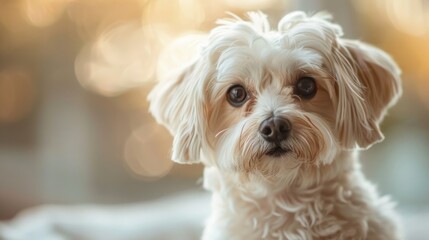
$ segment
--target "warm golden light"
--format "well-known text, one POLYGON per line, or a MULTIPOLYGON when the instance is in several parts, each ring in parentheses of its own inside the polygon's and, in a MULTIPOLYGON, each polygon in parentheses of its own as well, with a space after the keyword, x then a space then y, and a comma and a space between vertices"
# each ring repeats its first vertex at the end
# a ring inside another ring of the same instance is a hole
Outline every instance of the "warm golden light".
POLYGON ((35 88, 33 80, 28 73, 23 70, 19 68, 8 68, 0 71, 0 123, 9 123, 18 121, 27 116, 31 111, 34 104, 35 92, 35 88))
POLYGON ((147 7, 143 13, 142 18, 144 23, 161 23, 168 24, 173 27, 171 30, 176 32, 181 31, 188 29, 194 29, 201 25, 205 18, 205 12, 202 3, 204 1, 194 0, 158 0, 154 1, 149 1, 147 7))
POLYGON ((429 73, 429 53, 428 49, 429 23, 429 5, 421 0, 389 0, 365 1, 354 1, 359 11, 364 15, 363 21, 367 32, 372 32, 371 37, 376 40, 376 44, 391 54, 403 71, 404 85, 414 89, 413 92, 420 98, 422 103, 429 107, 429 95, 427 91, 429 84, 427 80, 429 73))
POLYGON ((66 15, 74 24, 79 35, 86 40, 90 39, 92 40, 101 33, 114 24, 117 24, 121 22, 140 21, 142 12, 144 8, 148 3, 147 2, 152 0, 78 0, 74 0, 74 2, 67 7, 66 15))
POLYGON ((62 15, 66 7, 69 3, 74 0, 25 0, 23 7, 24 14, 29 22, 33 25, 39 27, 43 27, 48 26, 56 22, 62 15))
POLYGON ((169 76, 173 74, 177 74, 183 67, 193 62, 198 57, 203 44, 207 37, 206 33, 195 32, 186 34, 180 37, 164 48, 160 55, 158 62, 157 71, 157 79, 160 81, 167 80, 169 76))
POLYGON ((226 5, 230 7, 235 8, 246 10, 259 10, 268 8, 274 6, 280 0, 222 0, 226 5))
POLYGON ((157 41, 155 31, 160 31, 159 27, 155 29, 150 26, 143 28, 136 22, 127 22, 112 27, 106 30, 99 36, 97 40, 83 49, 77 58, 75 64, 75 70, 77 78, 83 87, 96 92, 105 96, 115 96, 142 85, 152 78, 155 70, 156 61, 159 49, 159 42, 157 41))
POLYGON ((174 164, 170 159, 170 148, 172 140, 167 131, 161 126, 154 124, 147 124, 137 129, 131 134, 126 143, 124 153, 126 162, 131 171, 139 176, 151 178, 156 178, 161 177, 169 173, 174 164))
POLYGON ((385 21, 385 19, 391 22, 395 28, 406 33, 417 36, 421 36, 429 33, 429 5, 425 4, 423 0, 378 0, 374 1, 368 0, 364 1, 360 0, 356 0, 355 3, 359 10, 366 13, 367 16, 372 17, 377 21, 385 21))

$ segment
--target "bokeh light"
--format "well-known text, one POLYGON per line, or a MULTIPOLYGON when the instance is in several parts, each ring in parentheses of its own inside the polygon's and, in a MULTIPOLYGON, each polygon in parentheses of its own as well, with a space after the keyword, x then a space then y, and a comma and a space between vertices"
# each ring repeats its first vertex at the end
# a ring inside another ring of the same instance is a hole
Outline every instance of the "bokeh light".
POLYGON ((24 14, 29 22, 33 25, 39 27, 45 27, 53 24, 62 16, 67 5, 74 0, 25 0, 23 6, 23 10, 24 14))
POLYGON ((100 34, 104 32, 114 24, 131 21, 139 21, 143 10, 150 0, 89 0, 85 1, 81 0, 73 0, 75 1, 66 8, 66 13, 69 18, 74 24, 78 33, 84 40, 92 40, 100 34))
POLYGON ((146 124, 135 130, 132 133, 126 142, 124 152, 124 157, 128 167, 135 174, 141 177, 152 178, 158 178, 168 174, 173 166, 173 163, 170 159, 170 150, 172 139, 164 128, 154 123, 152 124, 146 124))
POLYGON ((0 124, 15 122, 20 120, 27 116, 31 111, 34 105, 35 97, 35 85, 31 76, 31 75, 21 68, 17 67, 13 67, 1 70, 0 71, 0 124))
POLYGON ((229 7, 231 7, 237 9, 255 10, 259 10, 268 8, 274 6, 280 0, 221 0, 229 7))
POLYGON ((171 31, 179 32, 188 29, 194 29, 200 26, 204 22, 206 15, 202 3, 205 1, 195 0, 158 0, 154 1, 150 1, 146 8, 142 17, 143 22, 171 24, 169 25, 174 26, 171 31))
POLYGON ((174 75, 183 70, 183 67, 188 65, 198 58, 202 47, 208 36, 206 33, 198 32, 188 33, 180 37, 173 41, 167 46, 163 50, 160 55, 158 62, 157 69, 157 79, 160 81, 167 80, 169 76, 174 75))
POLYGON ((394 57, 403 71, 405 80, 403 84, 408 87, 413 88, 416 96, 429 108, 429 94, 426 92, 429 87, 429 82, 427 79, 429 75, 429 54, 428 47, 429 25, 429 2, 421 0, 379 0, 375 1, 365 0, 356 0, 354 2, 357 9, 363 16, 362 21, 368 34, 376 43, 380 47, 385 50, 394 57))
POLYGON ((417 36, 421 36, 429 33, 429 3, 424 0, 378 0, 374 1, 370 0, 356 0, 354 3, 360 11, 365 12, 368 17, 375 18, 379 21, 383 21, 387 20, 391 22, 395 28, 406 33, 417 36))
POLYGON ((18 4, 21 2, 15 1, 10 1, 0 7, 0 25, 1 27, 5 27, 8 31, 13 31, 18 29, 22 27, 22 23, 26 21, 22 18, 22 15, 16 13, 22 11, 22 4, 18 4))
POLYGON ((75 70, 77 78, 83 87, 96 92, 105 96, 116 96, 129 90, 143 85, 153 77, 160 43, 157 39, 157 33, 161 31, 161 28, 155 28, 152 26, 141 27, 138 22, 127 22, 113 26, 100 35, 96 41, 83 48, 81 52, 78 56, 75 63, 75 70))

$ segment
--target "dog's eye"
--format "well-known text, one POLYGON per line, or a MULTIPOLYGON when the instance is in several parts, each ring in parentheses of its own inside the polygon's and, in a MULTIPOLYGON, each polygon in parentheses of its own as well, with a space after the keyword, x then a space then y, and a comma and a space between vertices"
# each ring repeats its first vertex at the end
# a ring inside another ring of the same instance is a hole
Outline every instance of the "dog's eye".
POLYGON ((300 97, 305 99, 309 99, 313 97, 316 93, 317 92, 317 88, 316 83, 314 78, 310 77, 301 77, 297 82, 295 88, 295 94, 296 94, 300 97))
POLYGON ((230 104, 235 107, 239 107, 243 105, 246 101, 248 99, 247 97, 247 93, 244 87, 240 85, 235 85, 231 87, 230 87, 227 92, 227 99, 230 104))

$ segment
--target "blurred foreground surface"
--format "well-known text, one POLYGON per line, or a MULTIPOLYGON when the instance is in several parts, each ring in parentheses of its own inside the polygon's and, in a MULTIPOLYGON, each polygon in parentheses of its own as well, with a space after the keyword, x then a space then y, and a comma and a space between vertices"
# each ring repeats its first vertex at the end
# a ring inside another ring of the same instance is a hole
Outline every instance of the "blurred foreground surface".
MULTIPOLYGON (((21 213, 11 222, 0 224, 0 238, 18 240, 32 239, 61 240, 80 240, 84 239, 97 240, 138 240, 142 239, 149 240, 200 240, 204 226, 204 221, 209 215, 210 194, 206 192, 197 192, 189 191, 176 196, 171 196, 152 202, 114 206, 105 205, 45 206, 27 210, 21 213)), ((429 233, 427 226, 429 218, 429 208, 416 212, 402 211, 405 239, 416 240, 426 240, 429 233)))

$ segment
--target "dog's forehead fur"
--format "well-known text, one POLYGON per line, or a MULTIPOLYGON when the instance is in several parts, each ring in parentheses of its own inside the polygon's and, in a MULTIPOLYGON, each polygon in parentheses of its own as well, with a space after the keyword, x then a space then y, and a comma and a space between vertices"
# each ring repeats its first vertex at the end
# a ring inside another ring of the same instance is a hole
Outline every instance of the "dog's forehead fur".
POLYGON ((295 80, 291 77, 299 71, 305 73, 305 72, 321 68, 323 63, 321 55, 310 49, 283 49, 273 48, 271 44, 266 42, 267 47, 256 50, 250 47, 230 47, 221 54, 217 66, 217 82, 223 82, 232 80, 237 81, 242 81, 247 85, 255 87, 259 89, 263 89, 264 80, 270 80, 274 79, 278 82, 282 82, 284 85, 291 84, 295 80))
POLYGON ((286 84, 292 80, 291 75, 295 74, 297 70, 303 71, 320 68, 324 62, 323 58, 331 53, 334 44, 336 39, 340 34, 341 30, 339 26, 321 20, 323 16, 312 18, 310 21, 299 14, 291 17, 286 18, 279 23, 278 31, 271 31, 265 16, 261 14, 251 14, 252 22, 240 21, 222 21, 220 26, 214 29, 211 33, 209 39, 210 44, 206 50, 215 56, 212 60, 217 58, 216 68, 217 72, 217 81, 221 82, 233 79, 237 81, 246 81, 251 85, 257 87, 263 80, 275 78, 284 80, 286 84))

